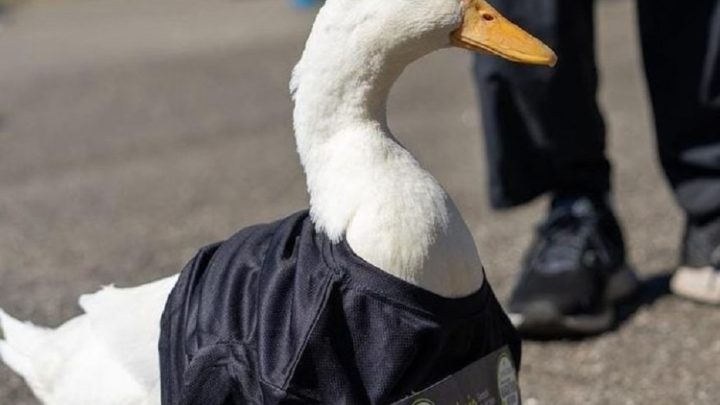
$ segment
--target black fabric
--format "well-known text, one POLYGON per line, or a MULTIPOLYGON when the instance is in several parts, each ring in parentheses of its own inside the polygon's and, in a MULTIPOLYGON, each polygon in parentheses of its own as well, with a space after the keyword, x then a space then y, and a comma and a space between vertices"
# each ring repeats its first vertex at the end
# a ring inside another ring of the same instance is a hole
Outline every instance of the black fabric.
MULTIPOLYGON (((585 194, 602 195, 610 191, 610 166, 605 155, 605 128, 596 99, 598 81, 595 59, 593 0, 542 0, 530 1, 494 0, 498 9, 541 38, 558 52, 559 64, 553 69, 522 66, 486 56, 476 56, 475 71, 481 101, 489 161, 491 203, 496 207, 516 206, 546 192, 575 195, 585 194)), ((678 1, 662 0, 638 0, 638 12, 646 74, 655 115, 657 141, 662 165, 679 203, 692 222, 702 222, 720 216, 720 0, 699 0, 683 3, 682 10, 677 10, 678 1)))
POLYGON ((413 392, 424 388, 505 345, 509 345, 519 370, 520 344, 516 334, 487 283, 479 291, 465 298, 447 299, 409 284, 375 268, 356 256, 345 242, 334 244, 323 235, 316 233, 307 212, 301 212, 275 223, 247 228, 226 241, 203 248, 183 271, 167 303, 162 320, 160 350, 163 405, 296 404, 389 404, 413 392))

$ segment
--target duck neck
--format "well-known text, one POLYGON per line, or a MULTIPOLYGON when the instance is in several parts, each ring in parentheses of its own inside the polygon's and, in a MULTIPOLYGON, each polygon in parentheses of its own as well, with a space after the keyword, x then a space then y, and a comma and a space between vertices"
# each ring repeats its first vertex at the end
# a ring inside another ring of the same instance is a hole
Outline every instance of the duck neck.
POLYGON ((321 11, 302 57, 294 71, 291 86, 295 102, 294 123, 298 151, 307 177, 312 219, 318 231, 324 233, 335 243, 345 238, 357 255, 382 270, 411 283, 444 296, 463 296, 477 290, 483 283, 483 274, 472 237, 452 201, 438 183, 390 133, 386 117, 386 102, 391 87, 407 65, 427 52, 421 49, 398 52, 380 41, 363 42, 360 37, 342 38, 334 36, 346 31, 336 26, 322 26, 323 16, 321 11))

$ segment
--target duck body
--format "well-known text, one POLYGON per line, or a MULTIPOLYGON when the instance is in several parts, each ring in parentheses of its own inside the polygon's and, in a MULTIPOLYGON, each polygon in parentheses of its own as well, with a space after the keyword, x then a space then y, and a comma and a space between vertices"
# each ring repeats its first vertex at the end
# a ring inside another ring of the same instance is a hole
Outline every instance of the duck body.
POLYGON ((483 0, 430 0, 422 2, 375 0, 328 0, 319 13, 301 59, 294 71, 290 87, 295 102, 294 126, 298 152, 307 177, 310 209, 277 222, 247 228, 228 240, 202 249, 179 276, 131 289, 107 289, 80 299, 85 313, 54 330, 40 328, 2 315, 0 321, 6 339, 0 342, 0 357, 26 380, 38 397, 48 405, 123 404, 201 404, 386 403, 429 385, 503 345, 509 345, 519 365, 519 342, 484 278, 484 272, 471 234, 455 205, 439 184, 391 134, 385 114, 389 89, 408 64, 433 51, 456 43, 536 64, 549 59, 550 52, 539 59, 534 54, 551 51, 504 19, 483 0))

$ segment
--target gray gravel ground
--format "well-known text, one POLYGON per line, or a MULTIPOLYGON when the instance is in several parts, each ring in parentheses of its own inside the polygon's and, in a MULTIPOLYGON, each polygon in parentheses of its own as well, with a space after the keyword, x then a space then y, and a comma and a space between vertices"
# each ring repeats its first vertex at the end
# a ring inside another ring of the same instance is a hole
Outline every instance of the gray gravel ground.
MULTIPOLYGON (((81 0, 70 2, 43 2, 21 9, 0 23, 0 265, 0 306, 17 316, 53 326, 78 313, 76 297, 111 282, 125 287, 177 272, 199 246, 225 237, 243 226, 280 217, 307 205, 304 180, 294 152, 287 83, 292 65, 299 55, 312 15, 291 10, 284 0, 227 1, 219 0, 81 0)), ((586 341, 526 342, 522 380, 525 404, 720 404, 720 310, 687 302, 666 294, 668 275, 676 261, 681 219, 656 164, 647 100, 637 50, 632 2, 614 1, 599 4, 600 57, 603 76, 602 102, 608 115, 619 212, 625 224, 633 262, 648 280, 641 299, 624 309, 627 320, 615 331, 586 341)), ((453 195, 473 230, 494 287, 503 298, 507 295, 520 259, 546 202, 540 201, 527 208, 501 213, 490 212, 486 202, 482 146, 467 55, 460 51, 442 51, 409 68, 394 91, 390 105, 390 121, 397 134, 453 195)), ((0 404, 36 404, 20 379, 0 365, 0 404)))

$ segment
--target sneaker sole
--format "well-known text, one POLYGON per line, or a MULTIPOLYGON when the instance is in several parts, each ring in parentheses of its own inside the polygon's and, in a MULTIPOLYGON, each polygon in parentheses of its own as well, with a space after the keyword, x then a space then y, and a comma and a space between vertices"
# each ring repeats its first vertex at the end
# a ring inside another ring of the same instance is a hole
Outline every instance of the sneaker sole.
POLYGON ((625 300, 632 296, 638 289, 640 282, 635 272, 626 264, 609 279, 601 311, 592 314, 564 315, 551 303, 546 301, 539 301, 529 307, 522 313, 509 313, 508 315, 512 323, 520 333, 528 335, 549 336, 574 335, 588 335, 597 334, 611 329, 614 325, 616 318, 615 304, 625 300))
POLYGON ((687 267, 680 267, 675 273, 671 279, 670 288, 673 293, 679 296, 695 301, 707 304, 720 305, 720 272, 712 267, 697 268, 687 267))

